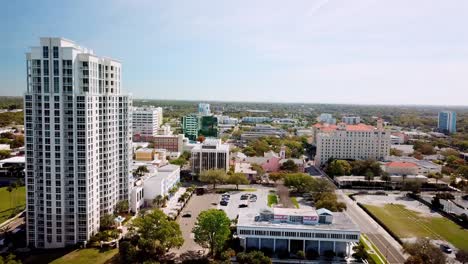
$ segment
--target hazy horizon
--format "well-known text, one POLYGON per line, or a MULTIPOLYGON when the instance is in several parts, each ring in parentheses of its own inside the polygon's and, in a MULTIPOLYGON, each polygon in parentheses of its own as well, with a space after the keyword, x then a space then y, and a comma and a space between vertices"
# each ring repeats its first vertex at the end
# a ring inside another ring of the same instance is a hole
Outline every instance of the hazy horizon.
POLYGON ((21 95, 26 88, 25 54, 30 46, 37 46, 41 36, 60 36, 74 41, 80 45, 94 50, 97 55, 110 57, 123 61, 123 89, 136 98, 153 97, 157 100, 172 100, 330 104, 444 106, 466 106, 468 95, 468 30, 468 2, 460 0, 438 1, 434 0, 392 1, 359 0, 353 1, 323 0, 300 1, 286 4, 282 1, 229 2, 219 1, 155 1, 147 0, 127 1, 121 0, 61 2, 47 0, 43 1, 9 1, 3 4, 5 15, 0 18, 1 25, 0 32, 5 38, 0 44, 0 95, 21 95))

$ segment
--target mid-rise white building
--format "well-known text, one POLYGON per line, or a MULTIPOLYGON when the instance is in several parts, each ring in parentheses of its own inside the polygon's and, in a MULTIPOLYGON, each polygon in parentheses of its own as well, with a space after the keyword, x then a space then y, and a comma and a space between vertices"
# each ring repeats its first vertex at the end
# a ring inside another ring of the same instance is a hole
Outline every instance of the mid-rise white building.
POLYGON ((113 212, 118 201, 129 199, 129 182, 131 154, 131 116, 129 110, 132 104, 131 98, 123 94, 121 82, 122 66, 120 62, 112 59, 96 56, 93 51, 79 46, 74 42, 60 38, 40 38, 40 46, 32 47, 26 55, 27 73, 27 90, 24 97, 26 160, 26 216, 27 242, 29 246, 39 248, 59 248, 86 241, 99 230, 101 216, 113 212))
POLYGON ((132 112, 133 120, 133 135, 138 135, 142 137, 153 136, 158 135, 158 130, 163 122, 163 111, 161 107, 135 107, 132 112))
POLYGON ((208 138, 202 143, 194 146, 191 151, 191 158, 192 172, 198 175, 201 171, 213 169, 221 169, 227 171, 229 168, 229 144, 222 143, 221 139, 208 138))
POLYGON ((314 127, 316 136, 316 145, 317 147, 315 159, 315 164, 322 164, 327 162, 330 158, 339 159, 363 160, 368 159, 382 160, 389 155, 390 147, 390 132, 384 129, 380 119, 377 128, 372 126, 363 124, 353 125, 348 125, 341 123, 336 126, 323 126, 317 123, 314 127))

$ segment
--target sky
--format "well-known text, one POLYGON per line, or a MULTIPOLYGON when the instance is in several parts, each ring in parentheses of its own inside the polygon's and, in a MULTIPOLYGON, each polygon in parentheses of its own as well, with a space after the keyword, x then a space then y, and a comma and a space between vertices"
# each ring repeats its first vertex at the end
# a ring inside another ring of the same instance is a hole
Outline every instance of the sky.
POLYGON ((97 55, 115 58, 123 62, 123 88, 135 98, 194 100, 371 104, 409 104, 468 105, 468 0, 363 0, 231 1, 215 0, 211 1, 101 0, 62 1, 58 0, 24 1, 3 1, 0 19, 0 95, 21 95, 26 88, 25 55, 29 47, 39 45, 39 36, 64 37, 94 50, 97 55))

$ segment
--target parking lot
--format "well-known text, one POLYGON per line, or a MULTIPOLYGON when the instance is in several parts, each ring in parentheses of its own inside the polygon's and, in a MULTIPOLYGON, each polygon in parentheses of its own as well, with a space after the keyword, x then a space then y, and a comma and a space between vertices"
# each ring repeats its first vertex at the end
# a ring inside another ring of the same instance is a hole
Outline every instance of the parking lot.
POLYGON ((184 240, 183 246, 179 249, 173 250, 173 253, 178 254, 190 252, 195 253, 199 251, 204 249, 194 241, 194 236, 192 232, 194 225, 198 216, 202 211, 207 210, 211 208, 216 208, 216 205, 212 203, 217 203, 220 195, 212 193, 199 196, 195 194, 193 195, 176 221, 179 223, 182 233, 184 240), (186 211, 191 213, 191 217, 182 217, 186 211))
POLYGON ((267 199, 269 191, 274 189, 261 186, 258 186, 255 191, 233 191, 227 192, 231 195, 226 206, 224 206, 219 204, 221 200, 221 195, 217 201, 218 205, 217 208, 224 210, 230 219, 235 219, 241 210, 258 210, 266 208, 269 208, 267 204, 267 199), (241 200, 241 196, 244 194, 255 194, 257 198, 256 201, 251 201, 250 197, 245 200, 241 200), (239 208, 239 204, 246 203, 248 207, 239 208))

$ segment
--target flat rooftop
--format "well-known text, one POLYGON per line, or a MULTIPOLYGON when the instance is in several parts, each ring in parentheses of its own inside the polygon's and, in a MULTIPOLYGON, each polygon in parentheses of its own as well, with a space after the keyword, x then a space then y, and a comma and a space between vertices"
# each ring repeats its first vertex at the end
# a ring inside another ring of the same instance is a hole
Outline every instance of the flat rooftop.
POLYGON ((238 222, 237 227, 251 227, 268 228, 275 229, 273 228, 281 229, 288 228, 286 229, 305 230, 314 230, 321 231, 319 230, 328 231, 334 230, 343 231, 360 231, 359 227, 346 215, 340 212, 333 212, 333 223, 329 224, 322 224, 310 225, 287 223, 282 223, 266 221, 255 221, 255 216, 259 215, 259 211, 254 209, 247 208, 242 210, 239 214, 238 222))

